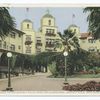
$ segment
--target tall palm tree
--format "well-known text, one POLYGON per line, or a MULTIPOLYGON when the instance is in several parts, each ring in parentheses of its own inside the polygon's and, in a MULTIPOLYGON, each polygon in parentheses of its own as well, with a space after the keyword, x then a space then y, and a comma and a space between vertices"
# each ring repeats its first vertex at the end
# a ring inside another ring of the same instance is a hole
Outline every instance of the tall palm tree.
POLYGON ((87 20, 89 24, 88 27, 89 25, 89 30, 93 35, 95 39, 96 39, 100 38, 100 7, 86 7, 83 12, 86 12, 84 13, 88 12, 89 14, 87 18, 87 20))
POLYGON ((9 33, 9 32, 13 31, 13 30, 15 26, 14 18, 12 17, 11 16, 8 10, 10 8, 0 7, 0 37, 3 38, 3 37, 8 35, 9 33))
POLYGON ((75 33, 68 29, 64 31, 64 34, 59 33, 61 32, 58 33, 61 39, 60 41, 55 41, 55 49, 60 47, 60 48, 64 47, 64 48, 63 52, 64 51, 70 52, 72 49, 72 47, 78 49, 78 51, 80 47, 78 39, 75 33))

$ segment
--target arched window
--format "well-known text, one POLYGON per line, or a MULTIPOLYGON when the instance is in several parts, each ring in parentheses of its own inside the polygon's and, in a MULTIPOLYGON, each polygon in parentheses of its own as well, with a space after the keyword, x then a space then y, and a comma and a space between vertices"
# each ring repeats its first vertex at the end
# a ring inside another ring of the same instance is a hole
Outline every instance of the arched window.
POLYGON ((27 29, 29 29, 29 24, 27 24, 27 29))
POLYGON ((76 29, 74 29, 75 34, 76 33, 76 29))
POLYGON ((51 20, 50 21, 49 19, 48 24, 51 25, 51 20))

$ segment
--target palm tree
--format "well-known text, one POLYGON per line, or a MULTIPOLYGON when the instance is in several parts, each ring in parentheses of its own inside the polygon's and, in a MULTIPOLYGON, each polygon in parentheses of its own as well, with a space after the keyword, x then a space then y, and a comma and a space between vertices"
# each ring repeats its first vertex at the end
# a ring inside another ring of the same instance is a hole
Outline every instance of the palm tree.
POLYGON ((80 46, 79 43, 78 38, 77 38, 75 33, 68 29, 64 31, 64 34, 59 33, 61 32, 58 33, 61 39, 60 41, 55 41, 55 48, 53 49, 59 48, 60 46, 60 48, 64 47, 64 50, 62 51, 67 51, 68 53, 72 50, 72 46, 73 47, 79 50, 80 46))
POLYGON ((87 18, 88 24, 89 22, 88 28, 89 26, 89 30, 93 35, 95 39, 96 39, 100 38, 100 32, 99 34, 100 30, 100 7, 86 7, 83 12, 86 12, 84 13, 88 12, 89 14, 87 18))
POLYGON ((3 37, 8 35, 9 33, 9 32, 13 31, 13 30, 15 26, 14 18, 12 17, 11 16, 8 10, 10 8, 0 7, 0 37, 3 38, 3 37))

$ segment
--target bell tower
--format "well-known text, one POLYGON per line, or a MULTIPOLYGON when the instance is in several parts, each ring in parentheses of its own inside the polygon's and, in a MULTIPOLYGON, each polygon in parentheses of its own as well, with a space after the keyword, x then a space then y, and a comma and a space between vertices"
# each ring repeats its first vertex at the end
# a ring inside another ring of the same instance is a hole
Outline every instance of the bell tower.
POLYGON ((33 25, 32 21, 28 20, 30 19, 26 19, 22 21, 21 26, 21 30, 25 30, 29 31, 33 30, 33 25))
MULTIPOLYGON (((23 36, 23 53, 26 54, 30 55, 34 55, 36 50, 35 49, 35 41, 36 35, 34 34, 36 34, 34 30, 33 29, 33 22, 27 18, 26 19, 22 21, 21 25, 21 29, 25 34, 23 36)), ((28 15, 28 10, 27 13, 28 15)), ((26 9, 27 11, 27 8, 26 9)))

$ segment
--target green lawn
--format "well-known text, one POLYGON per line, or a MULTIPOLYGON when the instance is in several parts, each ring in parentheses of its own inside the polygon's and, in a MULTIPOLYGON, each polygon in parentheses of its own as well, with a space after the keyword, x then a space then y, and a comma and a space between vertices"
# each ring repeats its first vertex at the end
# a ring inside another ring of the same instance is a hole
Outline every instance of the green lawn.
POLYGON ((70 78, 100 78, 100 74, 86 74, 82 75, 77 75, 67 76, 70 78))
MULTIPOLYGON (((76 74, 77 75, 67 76, 69 78, 100 78, 100 74, 86 74, 82 75, 76 74)), ((63 76, 59 76, 55 77, 51 75, 52 76, 47 76, 50 78, 65 78, 63 76)))

